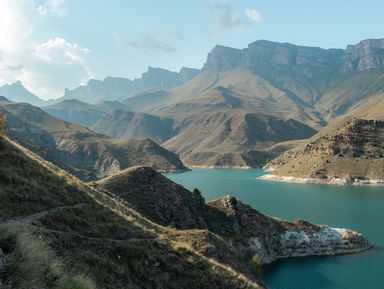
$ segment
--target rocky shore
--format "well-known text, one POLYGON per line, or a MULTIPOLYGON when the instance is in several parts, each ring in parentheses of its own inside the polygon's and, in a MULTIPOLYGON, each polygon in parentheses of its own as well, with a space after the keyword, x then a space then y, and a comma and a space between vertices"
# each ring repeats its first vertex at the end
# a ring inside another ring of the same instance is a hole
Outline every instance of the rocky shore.
POLYGON ((366 179, 342 178, 324 178, 320 179, 320 178, 303 177, 285 176, 280 176, 271 174, 267 174, 257 178, 263 180, 275 181, 280 182, 298 183, 307 184, 321 184, 344 185, 384 185, 384 179, 366 179))
POLYGON ((258 254, 265 265, 279 259, 313 256, 326 256, 358 253, 369 249, 373 246, 368 241, 363 238, 361 234, 351 230, 342 228, 333 228, 326 226, 320 226, 320 229, 309 230, 287 231, 279 235, 275 236, 268 242, 268 246, 263 245, 258 238, 249 238, 249 244, 258 254))

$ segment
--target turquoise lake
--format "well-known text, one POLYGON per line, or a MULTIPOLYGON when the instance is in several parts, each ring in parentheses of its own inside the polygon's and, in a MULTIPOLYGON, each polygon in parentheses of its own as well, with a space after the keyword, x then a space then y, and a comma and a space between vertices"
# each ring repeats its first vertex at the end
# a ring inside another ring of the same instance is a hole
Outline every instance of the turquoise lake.
POLYGON ((376 247, 372 250, 355 255, 350 255, 331 257, 319 257, 285 260, 274 264, 265 270, 262 280, 272 289, 384 289, 384 187, 366 186, 346 186, 324 185, 291 184, 257 180, 256 178, 264 174, 262 170, 195 169, 189 172, 178 174, 164 174, 169 178, 189 189, 199 188, 202 192, 207 201, 229 194, 250 205, 254 208, 268 215, 291 220, 298 218, 305 219, 318 224, 325 224, 335 227, 341 227, 353 229, 361 233, 376 247))

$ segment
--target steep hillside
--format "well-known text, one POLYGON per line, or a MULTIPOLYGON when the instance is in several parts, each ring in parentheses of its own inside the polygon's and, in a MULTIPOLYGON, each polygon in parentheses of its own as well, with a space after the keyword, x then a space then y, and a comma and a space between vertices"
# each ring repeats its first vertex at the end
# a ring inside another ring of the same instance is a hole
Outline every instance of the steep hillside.
MULTIPOLYGON (((324 226, 317 226, 301 220, 292 223, 271 218, 230 196, 226 196, 214 201, 204 204, 204 200, 196 188, 193 193, 173 182, 149 168, 135 168, 121 172, 117 175, 97 182, 96 187, 100 186, 115 195, 117 199, 126 200, 145 216, 156 222, 178 228, 193 229, 206 229, 222 238, 226 244, 232 244, 232 260, 239 258, 245 260, 256 255, 261 263, 269 263, 281 258, 314 255, 325 255, 358 251, 369 246, 358 234, 344 229, 335 229, 324 226), (168 206, 171 201, 175 206, 168 206)), ((194 240, 188 240, 185 235, 183 241, 191 243, 194 248, 212 256, 218 256, 213 247, 208 249, 194 240)), ((230 262, 225 254, 220 257, 224 262, 230 262)))
MULTIPOLYGON (((22 148, 1 138, 0 143, 0 183, 1 187, 0 220, 0 283, 3 288, 21 289, 28 288, 75 288, 94 289, 93 282, 99 289, 126 288, 219 288, 263 288, 245 267, 233 261, 234 267, 220 262, 219 258, 207 258, 182 240, 181 236, 187 236, 190 241, 194 239, 206 247, 215 248, 214 242, 221 244, 215 237, 196 239, 204 233, 198 230, 184 232, 160 226, 147 220, 130 207, 128 203, 111 198, 110 193, 96 190, 92 188, 22 148), (248 275, 241 274, 238 270, 243 270, 248 275), (79 273, 84 275, 76 277, 79 273)), ((221 243, 225 248, 222 253, 231 251, 227 244, 221 243)))
POLYGON ((308 140, 303 142, 296 147, 288 151, 269 163, 266 167, 273 171, 273 175, 268 175, 263 178, 270 179, 303 182, 344 183, 382 183, 384 178, 384 149, 383 145, 384 131, 384 118, 383 109, 384 103, 382 94, 378 94, 369 101, 357 106, 346 115, 336 119, 327 127, 322 130, 316 135, 308 140))
POLYGON ((193 121, 177 135, 164 143, 164 146, 170 150, 178 153, 186 164, 191 165, 214 166, 244 166, 259 167, 271 156, 263 150, 276 143, 289 140, 303 138, 307 138, 313 135, 315 131, 306 125, 291 119, 286 121, 272 116, 265 116, 239 111, 230 110, 222 112, 204 114, 193 121))
POLYGON ((136 139, 149 138, 160 144, 172 137, 175 133, 173 127, 174 121, 171 119, 143 113, 120 110, 115 110, 110 112, 96 122, 91 128, 94 132, 102 133, 111 137, 124 140, 131 139, 136 139))
POLYGON ((14 139, 37 153, 41 156, 68 170, 82 178, 87 179, 94 179, 106 174, 110 174, 134 165, 148 165, 162 171, 173 170, 179 171, 185 169, 177 155, 166 150, 155 143, 148 139, 138 140, 119 141, 93 132, 86 128, 66 122, 49 115, 39 108, 26 104, 21 104, 2 101, 0 107, 4 113, 8 115, 8 130, 7 134, 14 139))

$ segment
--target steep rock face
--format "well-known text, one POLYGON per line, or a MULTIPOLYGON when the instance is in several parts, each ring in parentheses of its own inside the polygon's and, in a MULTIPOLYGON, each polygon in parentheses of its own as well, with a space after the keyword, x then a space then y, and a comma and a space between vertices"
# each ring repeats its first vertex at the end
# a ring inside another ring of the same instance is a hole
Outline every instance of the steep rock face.
POLYGON ((116 195, 116 197, 126 200, 136 208, 140 212, 150 219, 163 225, 170 225, 176 228, 183 229, 190 229, 195 228, 202 229, 206 228, 205 222, 203 218, 205 210, 205 202, 200 194, 190 192, 183 187, 169 180, 149 167, 134 167, 121 172, 118 174, 96 182, 110 192, 116 195))
POLYGON ((312 47, 297 46, 287 43, 280 43, 261 40, 250 44, 245 51, 241 64, 253 71, 266 76, 270 79, 278 77, 281 81, 283 76, 287 79, 290 75, 295 74, 305 76, 309 78, 318 75, 334 72, 342 62, 344 51, 336 49, 330 49, 330 50, 312 47))
POLYGON ((349 45, 346 50, 346 62, 343 68, 344 72, 350 72, 363 71, 378 68, 382 68, 384 65, 384 39, 368 39, 370 40, 365 40, 355 45, 349 45))
POLYGON ((216 45, 210 53, 208 54, 207 61, 204 65, 203 70, 214 70, 218 71, 223 70, 228 70, 236 68, 241 62, 242 50, 224 46, 216 45))

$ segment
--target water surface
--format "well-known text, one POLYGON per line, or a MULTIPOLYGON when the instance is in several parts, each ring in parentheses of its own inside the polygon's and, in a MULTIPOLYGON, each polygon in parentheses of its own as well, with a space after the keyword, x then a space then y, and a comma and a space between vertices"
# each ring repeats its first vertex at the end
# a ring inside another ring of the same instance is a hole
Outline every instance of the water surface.
POLYGON ((190 189, 199 188, 206 200, 216 199, 226 194, 230 194, 268 215, 291 220, 302 218, 318 224, 327 224, 334 227, 346 227, 360 232, 372 243, 376 246, 373 250, 355 255, 294 259, 278 262, 266 270, 263 280, 272 289, 384 289, 384 187, 294 184, 265 181, 255 179, 263 174, 263 170, 195 169, 181 174, 166 174, 166 176, 190 189))

